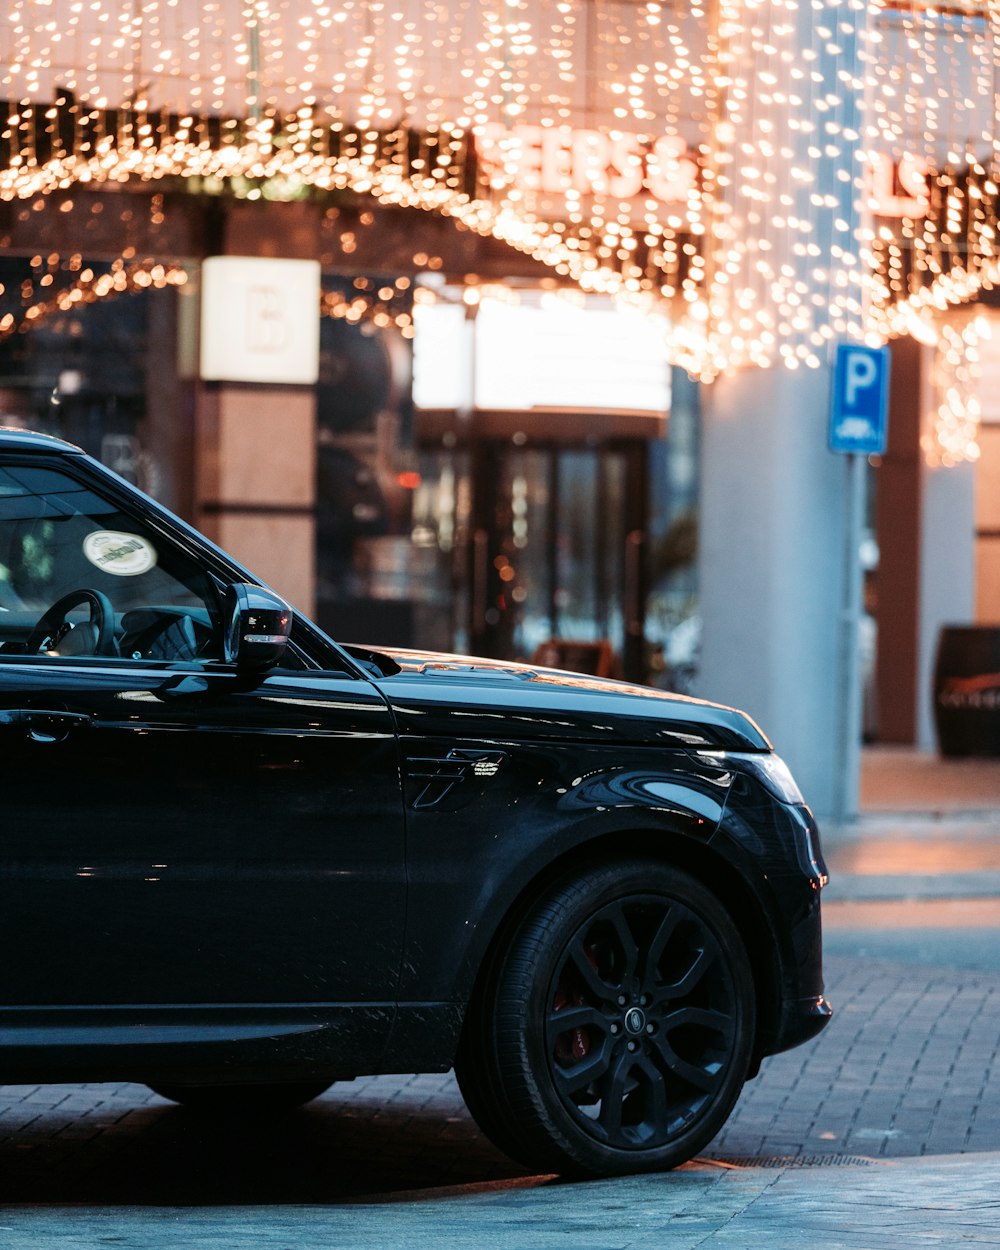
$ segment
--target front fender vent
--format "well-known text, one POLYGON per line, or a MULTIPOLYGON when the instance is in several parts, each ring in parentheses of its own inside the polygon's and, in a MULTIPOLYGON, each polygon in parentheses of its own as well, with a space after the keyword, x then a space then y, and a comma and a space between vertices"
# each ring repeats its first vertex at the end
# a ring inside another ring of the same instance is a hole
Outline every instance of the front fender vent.
POLYGON ((499 773, 507 758, 505 752, 452 748, 438 755, 409 756, 406 760, 406 775, 408 803, 411 808, 421 810, 438 807, 453 810, 470 802, 482 791, 482 787, 499 773))

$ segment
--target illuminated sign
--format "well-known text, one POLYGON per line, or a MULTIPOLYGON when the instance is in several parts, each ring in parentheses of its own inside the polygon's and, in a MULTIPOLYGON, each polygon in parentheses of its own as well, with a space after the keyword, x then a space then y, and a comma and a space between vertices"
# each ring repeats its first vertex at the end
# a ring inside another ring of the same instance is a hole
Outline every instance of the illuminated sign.
MULTIPOLYGON (((506 126, 491 123, 475 133, 477 158, 486 180, 500 184, 509 181, 525 191, 551 196, 596 195, 625 201, 651 197, 665 204, 683 204, 697 187, 700 166, 698 156, 678 134, 651 139, 632 132, 529 125, 506 126)), ((866 172, 866 203, 873 215, 891 218, 923 218, 931 210, 927 180, 931 168, 924 158, 906 153, 895 160, 889 153, 872 153, 866 172)))
POLYGON ((462 306, 443 303, 416 305, 415 317, 413 398, 417 408, 526 411, 543 409, 625 411, 662 417, 670 403, 670 371, 666 363, 668 322, 635 309, 619 308, 605 297, 591 296, 581 306, 547 294, 530 303, 528 295, 520 305, 483 297, 472 320, 462 306))
POLYGON ((867 206, 873 214, 881 217, 918 219, 926 216, 931 208, 927 180, 930 169, 926 160, 906 153, 897 160, 887 153, 876 153, 871 156, 867 171, 867 206))
POLYGON ((669 203, 685 202, 698 179, 698 163, 683 137, 668 134, 653 140, 628 132, 520 125, 509 128, 493 123, 476 132, 476 151, 482 170, 490 181, 512 179, 521 189, 562 196, 568 191, 628 200, 643 196, 669 203))

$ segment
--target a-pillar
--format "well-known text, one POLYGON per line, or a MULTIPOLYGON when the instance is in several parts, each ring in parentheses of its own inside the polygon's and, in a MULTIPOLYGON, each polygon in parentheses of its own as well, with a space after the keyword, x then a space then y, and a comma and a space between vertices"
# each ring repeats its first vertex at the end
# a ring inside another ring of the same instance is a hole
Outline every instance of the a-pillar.
POLYGON ((857 808, 858 766, 853 744, 861 733, 845 727, 844 716, 856 719, 845 655, 845 527, 851 499, 849 459, 827 450, 827 431, 831 382, 829 368, 790 370, 779 368, 749 370, 713 382, 704 392, 699 571, 703 637, 697 694, 740 707, 754 717, 789 764, 810 805, 819 815, 849 818, 857 808))

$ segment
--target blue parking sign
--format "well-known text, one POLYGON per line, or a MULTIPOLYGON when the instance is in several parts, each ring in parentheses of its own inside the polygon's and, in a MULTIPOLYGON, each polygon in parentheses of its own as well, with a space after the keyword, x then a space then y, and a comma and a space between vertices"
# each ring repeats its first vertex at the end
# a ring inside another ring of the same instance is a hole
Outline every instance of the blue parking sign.
POLYGON ((829 432, 829 448, 835 452, 867 455, 884 453, 887 442, 887 429, 890 356, 888 347, 875 348, 854 344, 839 344, 837 350, 834 373, 829 432))

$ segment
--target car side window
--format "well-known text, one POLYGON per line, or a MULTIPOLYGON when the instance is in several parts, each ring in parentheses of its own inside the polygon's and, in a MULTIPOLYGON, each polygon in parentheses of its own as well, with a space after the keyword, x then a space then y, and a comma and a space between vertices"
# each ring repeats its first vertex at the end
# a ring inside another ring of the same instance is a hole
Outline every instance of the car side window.
POLYGON ((129 659, 183 661, 221 658, 221 623, 216 595, 209 575, 181 549, 139 519, 66 473, 48 467, 0 465, 0 653, 60 656, 111 655, 129 659))

